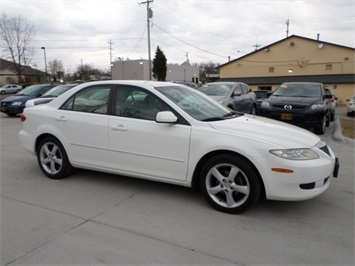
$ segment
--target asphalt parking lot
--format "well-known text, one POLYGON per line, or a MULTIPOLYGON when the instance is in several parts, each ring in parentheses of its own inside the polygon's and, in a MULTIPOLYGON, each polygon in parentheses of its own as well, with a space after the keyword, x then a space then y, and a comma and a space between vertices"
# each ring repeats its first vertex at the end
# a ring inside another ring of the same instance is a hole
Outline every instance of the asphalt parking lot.
POLYGON ((210 265, 354 265, 354 175, 355 171, 354 162, 355 140, 344 138, 339 130, 339 117, 344 114, 338 112, 336 118, 322 138, 326 141, 340 159, 341 165, 339 177, 331 180, 331 186, 325 193, 314 199, 298 202, 261 201, 253 209, 241 215, 230 215, 218 212, 210 207, 199 192, 187 188, 89 171, 78 170, 74 176, 61 180, 52 180, 45 177, 40 171, 35 157, 28 153, 20 146, 17 134, 21 128, 20 117, 12 118, 0 113, 1 144, 1 265, 210 265))

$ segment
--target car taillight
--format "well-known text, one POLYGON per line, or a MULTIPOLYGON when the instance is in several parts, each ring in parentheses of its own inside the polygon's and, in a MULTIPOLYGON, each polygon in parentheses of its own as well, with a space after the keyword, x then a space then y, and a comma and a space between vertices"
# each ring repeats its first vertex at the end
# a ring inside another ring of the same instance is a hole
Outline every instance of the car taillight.
POLYGON ((23 123, 26 119, 26 117, 23 112, 22 114, 21 112, 20 117, 20 118, 23 123))

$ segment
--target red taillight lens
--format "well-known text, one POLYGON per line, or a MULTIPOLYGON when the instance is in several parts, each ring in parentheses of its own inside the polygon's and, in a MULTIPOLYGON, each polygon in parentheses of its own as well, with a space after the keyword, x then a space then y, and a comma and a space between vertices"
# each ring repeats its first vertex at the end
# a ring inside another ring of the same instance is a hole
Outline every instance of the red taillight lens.
POLYGON ((23 112, 22 114, 21 112, 20 117, 20 118, 23 123, 26 119, 26 117, 23 112))

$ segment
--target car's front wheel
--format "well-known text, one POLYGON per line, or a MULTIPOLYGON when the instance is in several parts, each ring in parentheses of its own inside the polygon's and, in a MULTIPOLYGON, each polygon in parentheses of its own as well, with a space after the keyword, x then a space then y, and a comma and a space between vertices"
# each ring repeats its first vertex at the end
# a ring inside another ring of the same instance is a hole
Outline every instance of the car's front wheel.
POLYGON ((223 154, 211 158, 204 166, 200 175, 200 187, 204 196, 211 206, 220 211, 233 214, 241 213, 251 208, 259 199, 261 192, 261 187, 260 180, 256 171, 249 162, 240 156, 229 154, 223 154))
POLYGON ((60 142, 56 138, 52 137, 47 137, 41 141, 38 147, 37 152, 37 158, 40 168, 45 175, 50 178, 55 179, 59 179, 63 178, 71 173, 73 169, 69 161, 66 153, 64 148, 60 142))

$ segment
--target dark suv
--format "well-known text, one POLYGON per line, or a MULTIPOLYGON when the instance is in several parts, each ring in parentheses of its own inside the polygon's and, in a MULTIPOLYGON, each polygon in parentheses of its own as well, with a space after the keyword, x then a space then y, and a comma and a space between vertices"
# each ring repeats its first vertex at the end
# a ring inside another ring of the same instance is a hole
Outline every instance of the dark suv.
POLYGON ((330 123, 330 112, 327 106, 326 100, 330 95, 325 93, 325 89, 321 83, 301 82, 282 83, 272 94, 267 101, 264 101, 261 106, 261 115, 267 117, 286 122, 305 128, 313 128, 315 133, 321 135, 325 133, 326 128, 330 123))

